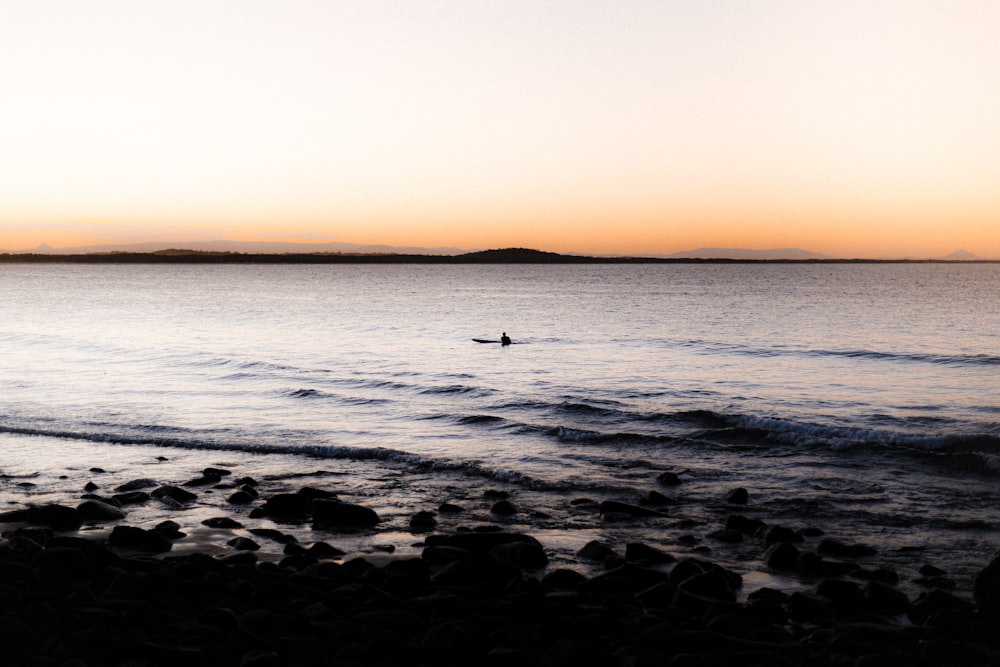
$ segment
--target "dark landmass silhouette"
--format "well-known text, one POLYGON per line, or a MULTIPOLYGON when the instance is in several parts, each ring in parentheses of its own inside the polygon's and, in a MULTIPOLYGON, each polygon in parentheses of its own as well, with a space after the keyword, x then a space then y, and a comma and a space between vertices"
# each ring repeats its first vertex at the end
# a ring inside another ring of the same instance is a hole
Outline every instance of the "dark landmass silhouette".
POLYGON ((673 263, 895 263, 996 262, 1000 260, 968 259, 960 253, 957 258, 921 259, 840 259, 819 257, 815 258, 756 258, 632 256, 594 256, 565 254, 522 248, 494 249, 451 255, 408 253, 364 253, 320 252, 252 253, 194 250, 186 248, 170 248, 151 252, 108 252, 77 254, 54 254, 37 252, 0 254, 0 263, 72 263, 95 264, 640 264, 673 263))

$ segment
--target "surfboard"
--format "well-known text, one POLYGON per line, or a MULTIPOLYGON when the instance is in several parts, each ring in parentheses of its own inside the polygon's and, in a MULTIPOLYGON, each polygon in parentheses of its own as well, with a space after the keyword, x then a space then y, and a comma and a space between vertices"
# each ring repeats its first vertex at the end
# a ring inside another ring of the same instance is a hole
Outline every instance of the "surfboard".
POLYGON ((474 337, 473 341, 479 343, 491 343, 498 344, 501 342, 498 340, 476 339, 474 337))

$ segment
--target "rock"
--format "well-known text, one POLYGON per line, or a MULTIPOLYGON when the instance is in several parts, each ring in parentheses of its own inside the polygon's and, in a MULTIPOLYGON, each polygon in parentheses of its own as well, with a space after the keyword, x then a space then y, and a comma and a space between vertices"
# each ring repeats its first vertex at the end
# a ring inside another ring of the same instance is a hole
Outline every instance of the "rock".
POLYGON ((706 537, 717 541, 734 544, 742 542, 743 538, 743 535, 740 531, 732 529, 721 529, 709 533, 706 537))
POLYGON ((863 592, 867 600, 869 608, 876 613, 892 616, 908 613, 911 602, 905 593, 882 583, 873 580, 867 582, 864 587, 863 592))
POLYGON ((727 492, 725 499, 727 503, 745 505, 749 503, 749 493, 745 488, 740 487, 727 492))
POLYGON ((924 564, 918 569, 919 573, 925 577, 936 577, 945 575, 947 572, 941 569, 929 564, 924 564))
POLYGON ((663 512, 640 506, 621 502, 608 500, 600 503, 599 510, 600 514, 607 518, 611 518, 615 516, 636 517, 664 517, 668 516, 663 512))
POLYGON ((651 546, 641 543, 627 543, 626 548, 625 557, 627 561, 650 565, 671 563, 677 561, 674 556, 666 552, 651 546))
POLYGON ((483 554, 487 554, 495 545, 513 542, 524 542, 541 546, 537 539, 528 535, 518 533, 498 532, 468 532, 448 535, 429 535, 424 542, 429 546, 447 546, 483 554))
POLYGON ((800 556, 799 550, 791 544, 781 542, 770 545, 765 552, 763 560, 766 566, 773 569, 786 572, 795 570, 800 556))
POLYGON ((724 527, 728 530, 734 530, 746 535, 753 535, 764 529, 766 525, 763 521, 755 519, 751 519, 739 514, 735 514, 727 516, 724 527))
POLYGON ((586 577, 578 572, 564 568, 560 568, 549 572, 542 579, 542 584, 558 590, 573 590, 582 584, 587 581, 586 577))
POLYGON ((231 539, 227 543, 228 545, 240 551, 255 551, 260 549, 260 545, 253 540, 245 537, 236 537, 231 539))
POLYGON ((515 505, 508 500, 500 500, 493 504, 490 509, 490 513, 502 516, 511 516, 517 513, 518 511, 515 505))
POLYGON ((133 480, 115 488, 115 491, 121 493, 149 488, 158 486, 158 482, 150 478, 142 478, 140 479, 133 480))
POLYGON ((320 499, 338 500, 338 497, 336 493, 326 490, 308 486, 300 488, 297 492, 297 495, 304 497, 310 501, 320 499))
POLYGON ((486 500, 504 500, 509 499, 509 493, 505 491, 499 490, 485 490, 483 496, 486 500))
POLYGON ((238 490, 229 495, 226 499, 229 504, 244 505, 254 502, 255 497, 243 490, 238 490))
POLYGON ((409 524, 410 524, 410 530, 414 532, 426 532, 434 529, 438 523, 433 513, 428 511, 420 511, 411 517, 409 524))
POLYGON ((861 558, 877 554, 877 550, 869 546, 857 544, 848 544, 832 539, 828 538, 821 541, 817 548, 818 553, 833 556, 839 558, 861 558))
POLYGON ((983 569, 974 576, 972 588, 973 598, 980 612, 989 616, 1000 615, 1000 555, 998 555, 983 569))
POLYGON ((673 502, 671 499, 656 491, 649 491, 646 495, 640 498, 639 503, 640 506, 652 506, 656 507, 668 505, 673 502))
POLYGON ((95 491, 100 488, 98 485, 91 481, 92 482, 88 482, 84 487, 85 492, 91 492, 95 491))
POLYGON ((265 516, 281 519, 292 520, 304 520, 310 516, 312 511, 312 503, 305 495, 284 493, 272 496, 266 499, 264 505, 260 508, 265 516))
POLYGON ((315 542, 306 551, 311 557, 318 559, 326 559, 339 558, 345 555, 345 552, 338 548, 325 542, 315 542))
POLYGON ((180 525, 173 521, 167 520, 156 525, 151 531, 161 535, 167 539, 174 540, 182 538, 186 536, 186 534, 180 531, 180 525))
POLYGON ((375 510, 358 505, 330 499, 317 499, 312 501, 313 521, 319 525, 352 528, 368 528, 373 527, 381 521, 375 510))
POLYGON ((221 477, 217 475, 211 475, 203 474, 201 477, 189 480, 183 483, 182 486, 187 487, 207 486, 217 484, 221 481, 221 477))
POLYGON ((87 500, 77 506, 77 510, 80 516, 83 521, 112 521, 124 519, 127 514, 119 508, 104 502, 96 500, 87 500))
POLYGON ((462 507, 451 503, 446 502, 440 504, 438 508, 438 512, 445 514, 453 514, 462 512, 465 510, 462 507))
POLYGON ((584 559, 605 563, 612 559, 617 559, 618 557, 613 547, 609 544, 601 541, 594 540, 589 542, 576 553, 577 557, 584 559))
POLYGON ((181 504, 189 503, 197 499, 197 495, 175 486, 169 485, 165 485, 157 488, 151 494, 152 497, 162 500, 171 500, 181 504))
POLYGON ((212 528, 229 529, 234 529, 243 528, 243 524, 229 517, 216 517, 203 520, 201 524, 212 528))
POLYGON ((767 528, 764 535, 764 541, 765 547, 769 547, 774 544, 779 543, 784 543, 793 544, 803 542, 802 536, 794 530, 783 526, 774 525, 767 528))
POLYGON ((739 575, 735 575, 718 566, 716 566, 684 579, 675 585, 678 594, 689 595, 726 602, 736 602, 736 587, 731 584, 739 579, 739 575))
POLYGON ((138 504, 146 503, 151 497, 149 493, 137 490, 116 494, 112 497, 121 505, 138 504))
POLYGON ((136 527, 119 525, 114 527, 108 541, 112 547, 120 548, 150 553, 163 553, 171 550, 172 544, 167 538, 155 531, 149 531, 136 527))
POLYGON ((292 535, 284 533, 274 529, 262 528, 249 529, 249 532, 255 535, 272 540, 280 544, 287 544, 297 542, 297 539, 292 535))
POLYGON ((893 570, 885 568, 879 568, 871 570, 860 568, 849 573, 852 578, 861 579, 867 581, 877 581, 886 584, 896 584, 899 580, 898 574, 893 570))
POLYGON ((497 559, 511 564, 525 571, 533 571, 545 567, 549 561, 544 549, 539 544, 527 542, 510 542, 497 545, 490 549, 489 554, 497 559))
POLYGON ((55 531, 70 531, 77 530, 82 524, 82 518, 78 510, 58 504, 51 504, 31 507, 26 510, 26 522, 32 524, 46 526, 55 531))
POLYGON ((656 478, 659 483, 666 486, 674 486, 679 485, 683 482, 676 473, 670 472, 663 472, 656 478))
POLYGON ((923 593, 912 603, 908 612, 908 616, 913 623, 921 625, 927 622, 933 615, 945 612, 958 612, 971 613, 975 610, 976 605, 953 594, 939 589, 934 589, 925 593, 923 593))
POLYGON ((866 608, 866 598, 860 587, 853 582, 835 579, 826 579, 817 584, 814 590, 815 593, 829 600, 833 609, 839 614, 854 615, 861 613, 866 608))

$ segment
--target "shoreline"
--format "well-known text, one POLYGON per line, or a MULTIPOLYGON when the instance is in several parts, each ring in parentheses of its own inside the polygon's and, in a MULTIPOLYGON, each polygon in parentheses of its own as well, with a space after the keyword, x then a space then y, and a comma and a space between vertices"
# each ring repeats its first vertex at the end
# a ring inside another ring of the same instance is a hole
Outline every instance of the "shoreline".
MULTIPOLYGON (((484 488, 478 503, 488 508, 487 515, 456 503, 397 508, 409 516, 409 530, 385 532, 383 516, 342 490, 336 476, 305 474, 299 479, 260 480, 244 474, 240 467, 193 469, 183 457, 140 470, 124 462, 116 481, 101 467, 75 465, 76 473, 58 476, 59 488, 46 475, 8 474, 5 485, 36 484, 34 489, 0 513, 0 565, 5 643, 17 664, 132 665, 202 664, 239 666, 348 664, 645 665, 775 664, 780 665, 876 664, 995 664, 1000 655, 1000 560, 984 570, 973 587, 928 568, 922 594, 907 595, 894 572, 864 567, 871 547, 747 519, 741 512, 745 499, 734 489, 726 525, 689 527, 714 539, 759 540, 760 556, 745 576, 714 562, 712 552, 671 553, 649 544, 590 541, 575 554, 581 568, 552 560, 547 535, 510 521, 511 500, 499 489, 484 488), (769 585, 771 576, 813 582, 792 593, 769 585), (136 477, 119 484, 125 470, 136 477)), ((652 495, 640 504, 596 500, 576 510, 598 512, 605 521, 661 521, 652 495)), ((659 483, 669 487, 677 481, 664 474, 659 483)))

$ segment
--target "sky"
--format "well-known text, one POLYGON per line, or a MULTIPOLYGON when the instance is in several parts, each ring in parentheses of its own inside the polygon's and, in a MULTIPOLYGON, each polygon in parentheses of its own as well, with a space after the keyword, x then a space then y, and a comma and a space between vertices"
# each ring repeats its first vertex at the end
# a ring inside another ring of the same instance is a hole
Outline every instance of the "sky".
POLYGON ((213 239, 326 241, 470 249, 526 247, 558 252, 656 254, 702 247, 801 248, 838 257, 927 257, 964 249, 982 257, 1000 256, 1000 1, 789 0, 532 0, 270 0, 3 0, 0 4, 0 249, 213 239))

